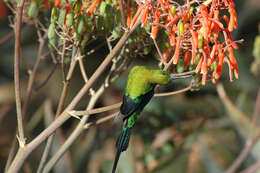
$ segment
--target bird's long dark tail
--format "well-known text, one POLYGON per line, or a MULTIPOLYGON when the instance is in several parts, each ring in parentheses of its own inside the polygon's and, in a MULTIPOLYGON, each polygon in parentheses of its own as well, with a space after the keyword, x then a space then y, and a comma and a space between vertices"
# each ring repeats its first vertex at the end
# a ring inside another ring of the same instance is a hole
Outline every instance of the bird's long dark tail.
POLYGON ((115 173, 118 161, 119 161, 119 159, 121 152, 125 151, 128 147, 129 142, 131 133, 131 128, 127 127, 124 126, 119 137, 118 138, 116 143, 117 151, 114 162, 113 166, 112 173, 115 173))

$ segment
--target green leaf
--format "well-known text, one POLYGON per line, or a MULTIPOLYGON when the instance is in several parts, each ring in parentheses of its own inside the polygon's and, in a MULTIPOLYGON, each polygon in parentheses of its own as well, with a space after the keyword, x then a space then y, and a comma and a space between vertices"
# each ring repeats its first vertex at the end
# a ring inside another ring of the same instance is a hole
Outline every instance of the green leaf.
POLYGON ((82 33, 84 29, 85 23, 83 16, 79 16, 78 23, 76 28, 76 32, 79 34, 83 34, 82 33))
POLYGON ((71 12, 67 14, 66 19, 66 25, 69 29, 73 24, 73 14, 71 12))
POLYGON ((61 10, 59 14, 58 22, 62 27, 64 24, 65 17, 66 13, 66 10, 64 9, 62 10, 61 10))
POLYGON ((35 1, 36 2, 31 2, 30 7, 29 5, 28 16, 32 18, 36 18, 38 16, 39 8, 37 2, 35 1))
POLYGON ((55 23, 58 19, 59 13, 59 9, 55 7, 52 9, 51 16, 51 23, 55 23))

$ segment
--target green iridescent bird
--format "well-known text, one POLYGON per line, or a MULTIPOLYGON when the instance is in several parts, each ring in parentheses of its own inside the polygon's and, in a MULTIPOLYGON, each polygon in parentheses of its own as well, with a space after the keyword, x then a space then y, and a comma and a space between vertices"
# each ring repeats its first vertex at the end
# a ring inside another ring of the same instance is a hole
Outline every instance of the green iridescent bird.
POLYGON ((136 66, 131 69, 129 74, 125 90, 123 97, 123 102, 120 108, 120 112, 116 118, 117 119, 123 119, 123 127, 120 135, 117 140, 116 147, 117 147, 117 151, 112 171, 112 173, 115 173, 118 161, 121 153, 127 149, 129 142, 131 131, 138 117, 144 108, 149 102, 153 96, 155 87, 158 84, 163 85, 167 84, 172 80, 178 78, 184 78, 189 76, 185 76, 171 77, 166 71, 160 70, 150 69, 144 66, 136 66))

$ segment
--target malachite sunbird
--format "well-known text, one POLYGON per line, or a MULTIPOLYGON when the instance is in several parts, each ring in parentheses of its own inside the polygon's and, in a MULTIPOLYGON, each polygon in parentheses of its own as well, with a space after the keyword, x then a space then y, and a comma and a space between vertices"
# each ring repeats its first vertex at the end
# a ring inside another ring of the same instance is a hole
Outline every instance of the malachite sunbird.
POLYGON ((134 66, 131 70, 128 76, 127 82, 125 90, 123 97, 123 101, 120 108, 120 112, 115 119, 123 119, 123 127, 120 136, 118 137, 116 145, 117 151, 114 162, 112 173, 115 173, 118 161, 121 153, 127 149, 129 142, 131 131, 138 117, 144 108, 149 102, 153 96, 155 87, 157 84, 162 85, 168 84, 172 80, 178 78, 184 78, 188 77, 188 75, 175 77, 171 77, 170 74, 162 70, 156 69, 150 69, 144 66, 134 66))

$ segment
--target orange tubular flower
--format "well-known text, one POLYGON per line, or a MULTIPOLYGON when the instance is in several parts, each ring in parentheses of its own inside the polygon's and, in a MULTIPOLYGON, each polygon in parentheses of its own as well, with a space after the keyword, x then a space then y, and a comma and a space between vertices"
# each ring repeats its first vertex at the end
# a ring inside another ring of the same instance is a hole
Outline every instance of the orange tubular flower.
POLYGON ((219 49, 219 57, 218 55, 219 58, 218 65, 215 77, 217 79, 219 79, 222 73, 223 65, 224 56, 225 56, 223 52, 222 51, 222 44, 219 49))
POLYGON ((191 35, 192 33, 192 38, 194 45, 195 49, 199 48, 198 47, 198 32, 197 34, 194 30, 190 29, 191 35))
MULTIPOLYGON (((44 2, 45 8, 49 8, 49 0, 44 0, 44 2)), ((0 9, 0 11, 1 11, 1 10, 0 9)), ((1 17, 0 16, 0 18, 1 18, 1 17)))
POLYGON ((144 11, 141 21, 143 27, 146 26, 148 19, 149 6, 147 5, 144 10, 144 11))
POLYGON ((185 53, 184 58, 184 69, 188 69, 186 68, 188 67, 191 56, 191 53, 188 49, 185 53))
POLYGON ((163 53, 163 55, 162 55, 165 62, 168 62, 168 56, 170 49, 168 48, 166 48, 163 53))
POLYGON ((206 57, 205 58, 204 56, 202 65, 201 70, 202 74, 207 74, 207 67, 208 69, 206 57))
POLYGON ((163 0, 158 0, 158 1, 164 11, 166 9, 164 4, 163 0))
POLYGON ((158 27, 160 16, 160 12, 158 11, 155 12, 155 16, 154 27, 153 25, 151 35, 152 39, 156 39, 157 34, 159 29, 159 25, 158 27))
POLYGON ((230 43, 233 48, 237 50, 238 48, 238 46, 235 42, 231 41, 231 43, 230 43))
POLYGON ((136 22, 138 18, 140 15, 140 14, 144 7, 144 5, 140 5, 134 17, 133 18, 132 22, 131 20, 130 28, 132 28, 136 22))
POLYGON ((127 18, 126 23, 128 28, 130 28, 131 22, 131 8, 129 8, 127 12, 127 18))
POLYGON ((203 60, 203 58, 204 60, 203 55, 199 62, 195 70, 196 73, 200 73, 198 72, 200 71, 202 66, 203 60))
POLYGON ((235 77, 238 79, 239 76, 238 71, 238 65, 234 55, 232 47, 228 47, 228 50, 231 63, 232 67, 233 68, 234 68, 235 77))
POLYGON ((97 3, 99 3, 99 0, 94 0, 91 5, 88 11, 88 14, 89 16, 92 15, 95 9, 97 3))
POLYGON ((192 34, 191 42, 192 48, 192 53, 191 64, 194 64, 195 62, 196 57, 196 53, 198 46, 198 39, 197 34, 194 34, 196 33, 192 30, 190 30, 192 34))
POLYGON ((229 18, 225 15, 224 14, 223 18, 225 21, 228 26, 229 24, 229 18))
POLYGON ((215 43, 212 48, 212 50, 210 54, 210 59, 208 65, 209 66, 212 64, 215 56, 216 50, 218 45, 219 44, 215 43))
POLYGON ((177 41, 175 51, 173 58, 173 64, 177 64, 178 63, 180 50, 181 45, 181 41, 183 38, 180 34, 179 37, 178 35, 176 39, 177 41))
POLYGON ((207 73, 203 74, 202 75, 202 80, 201 81, 202 85, 205 85, 206 83, 207 77, 207 73))
POLYGON ((237 17, 236 12, 234 8, 234 4, 233 1, 229 7, 230 19, 230 21, 228 27, 229 32, 232 32, 234 28, 238 27, 237 26, 237 17))
POLYGON ((225 56, 224 60, 228 65, 229 69, 229 73, 230 81, 233 81, 233 74, 232 70, 233 68, 228 58, 226 57, 225 56))
POLYGON ((176 40, 175 35, 175 30, 172 30, 169 35, 170 45, 173 46, 175 45, 175 38, 176 40))
MULTIPOLYGON (((194 70, 200 75, 201 82, 204 86, 206 84, 207 78, 211 78, 212 82, 216 83, 221 76, 224 62, 228 64, 230 80, 234 78, 238 78, 238 63, 234 55, 233 48, 238 49, 237 41, 232 40, 232 32, 237 26, 237 16, 233 0, 213 0, 195 1, 187 0, 180 4, 167 0, 146 0, 138 1, 124 0, 123 7, 126 11, 125 20, 128 28, 132 28, 140 20, 142 27, 146 27, 148 23, 151 27, 150 32, 150 36, 154 42, 157 37, 159 29, 166 32, 161 32, 159 44, 159 49, 165 46, 165 50, 158 50, 158 51, 163 51, 162 56, 161 63, 169 62, 174 66, 181 62, 181 66, 185 69, 194 70), (166 37, 164 44, 163 40, 167 35, 168 41, 166 37), (224 15, 227 11, 228 14, 224 15)), ((102 1, 100 0, 88 0, 86 1, 81 1, 82 5, 81 9, 76 8, 68 14, 72 12, 74 16, 82 15, 87 11, 89 15, 93 15, 94 11, 97 14, 93 20, 90 21, 95 22, 95 19, 99 19, 101 10, 96 10, 102 1)), ((57 6, 61 9, 67 9, 65 16, 64 25, 66 28, 66 17, 69 11, 70 1, 66 0, 61 5, 61 0, 53 0, 52 6, 57 6)), ((73 22, 72 27, 70 27, 69 33, 71 36, 77 27, 74 25, 79 22, 73 22)), ((120 5, 109 7, 115 10, 120 10, 120 5)), ((113 31, 114 27, 105 27, 111 32, 113 31)), ((147 28, 143 28, 142 31, 146 31, 147 28)), ((143 42, 148 43, 147 38, 143 42)), ((121 0, 113 0, 113 1, 118 2, 121 0)), ((87 28, 83 27, 85 32, 87 28)), ((44 2, 48 2, 48 0, 44 0, 44 2)), ((114 21, 108 21, 109 23, 114 21)))
POLYGON ((61 0, 55 0, 55 2, 54 6, 57 7, 59 5, 61 0))
POLYGON ((203 35, 205 40, 208 40, 209 36, 210 27, 211 25, 209 20, 208 19, 208 14, 207 7, 205 5, 201 5, 200 10, 202 14, 202 18, 200 20, 204 30, 203 35))

